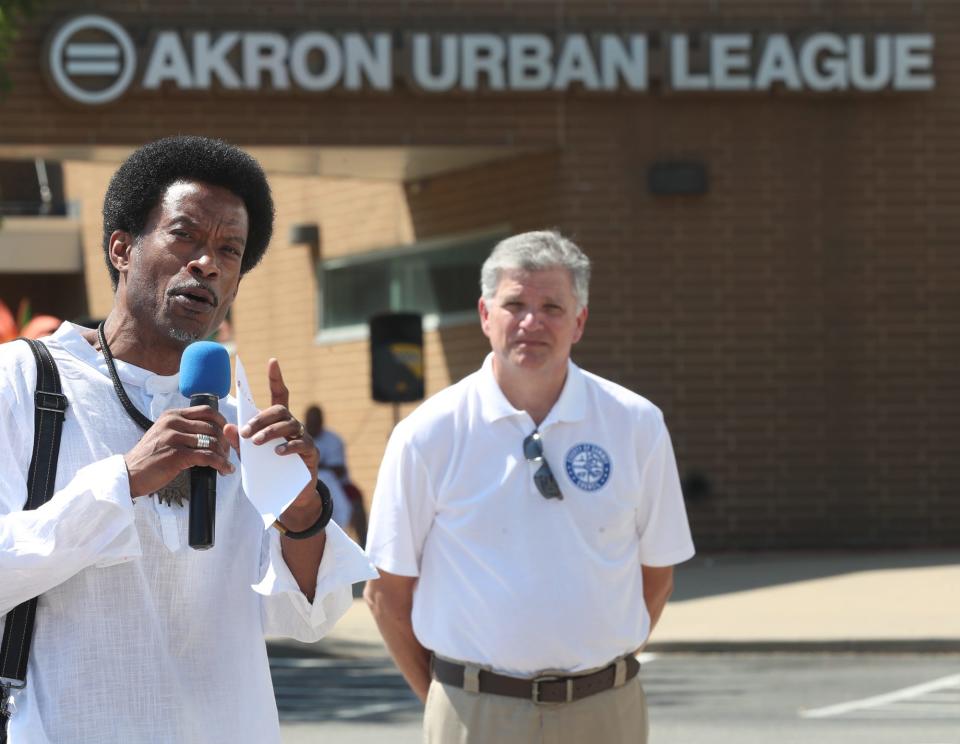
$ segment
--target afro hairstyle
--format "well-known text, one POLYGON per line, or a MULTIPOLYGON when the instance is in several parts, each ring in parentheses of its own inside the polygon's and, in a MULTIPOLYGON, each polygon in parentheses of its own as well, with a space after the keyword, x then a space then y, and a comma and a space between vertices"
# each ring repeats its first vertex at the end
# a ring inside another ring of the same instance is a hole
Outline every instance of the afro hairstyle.
POLYGON ((177 182, 201 182, 227 189, 243 201, 248 215, 248 237, 241 264, 241 274, 245 274, 259 263, 269 244, 273 230, 274 206, 266 176, 258 162, 241 149, 219 140, 196 136, 174 136, 155 141, 139 148, 120 166, 110 181, 103 203, 103 239, 104 255, 114 289, 118 286, 119 273, 110 260, 109 250, 110 236, 115 230, 124 230, 137 238, 141 235, 151 211, 160 202, 168 187, 177 182))

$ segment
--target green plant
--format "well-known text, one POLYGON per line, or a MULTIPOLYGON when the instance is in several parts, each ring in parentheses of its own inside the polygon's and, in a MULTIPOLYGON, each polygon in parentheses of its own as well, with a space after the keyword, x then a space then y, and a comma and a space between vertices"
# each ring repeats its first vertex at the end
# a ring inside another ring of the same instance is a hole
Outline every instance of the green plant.
POLYGON ((10 88, 10 80, 5 66, 10 53, 10 49, 17 36, 20 26, 25 18, 31 13, 35 5, 34 0, 0 0, 0 92, 7 92, 10 88))

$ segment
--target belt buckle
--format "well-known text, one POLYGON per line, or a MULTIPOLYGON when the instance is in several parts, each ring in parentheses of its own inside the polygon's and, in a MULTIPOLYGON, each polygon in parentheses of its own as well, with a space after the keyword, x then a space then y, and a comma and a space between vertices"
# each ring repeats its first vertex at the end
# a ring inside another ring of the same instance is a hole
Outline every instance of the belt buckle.
POLYGON ((546 675, 533 678, 531 688, 531 698, 533 703, 538 704, 548 704, 550 702, 540 701, 540 684, 546 682, 557 682, 566 680, 566 693, 564 701, 557 701, 568 703, 573 701, 573 679, 570 677, 565 677, 553 675, 546 675))

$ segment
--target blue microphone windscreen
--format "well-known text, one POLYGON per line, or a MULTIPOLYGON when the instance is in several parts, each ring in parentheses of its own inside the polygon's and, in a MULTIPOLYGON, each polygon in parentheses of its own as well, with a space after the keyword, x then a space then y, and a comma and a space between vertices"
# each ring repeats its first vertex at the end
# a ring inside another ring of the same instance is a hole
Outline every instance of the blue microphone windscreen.
POLYGON ((187 346, 181 358, 179 385, 180 392, 185 397, 201 394, 213 394, 221 399, 229 393, 231 374, 229 355, 224 347, 218 343, 207 341, 198 341, 187 346))

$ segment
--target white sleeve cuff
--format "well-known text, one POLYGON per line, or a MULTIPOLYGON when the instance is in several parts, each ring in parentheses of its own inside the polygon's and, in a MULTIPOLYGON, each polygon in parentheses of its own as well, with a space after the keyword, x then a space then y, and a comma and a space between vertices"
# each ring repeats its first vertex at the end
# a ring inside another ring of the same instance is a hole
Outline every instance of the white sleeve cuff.
POLYGON ((377 572, 358 545, 345 534, 336 523, 331 521, 326 528, 326 540, 323 557, 319 566, 314 600, 312 605, 302 592, 282 556, 280 536, 277 530, 269 528, 269 560, 262 580, 252 587, 256 592, 266 597, 286 594, 299 615, 311 628, 328 630, 349 607, 352 601, 351 585, 355 583, 378 577, 377 572))
POLYGON ((649 554, 641 552, 641 564, 652 567, 664 567, 673 566, 691 559, 695 554, 694 545, 691 543, 683 547, 670 552, 649 553, 649 554))
POLYGON ((402 560, 398 557, 381 546, 379 549, 373 548, 369 551, 368 555, 373 565, 378 568, 388 573, 400 576, 409 577, 417 577, 421 574, 419 568, 414 562, 402 560))

